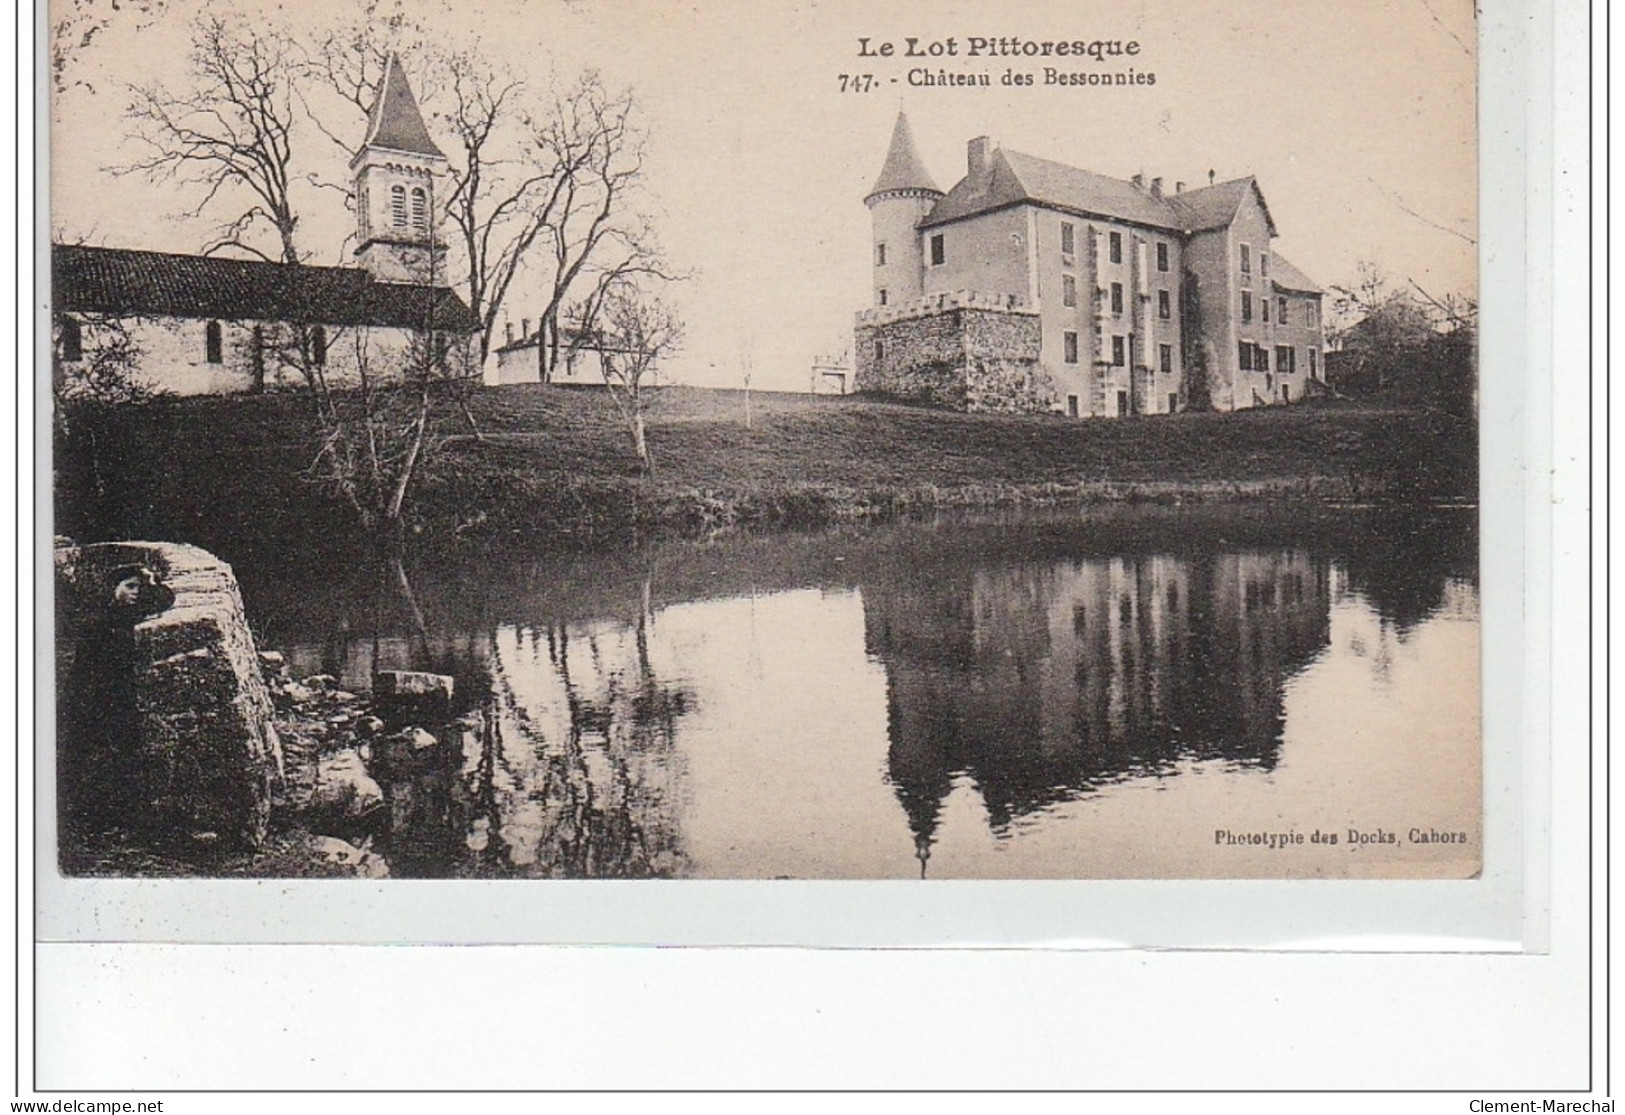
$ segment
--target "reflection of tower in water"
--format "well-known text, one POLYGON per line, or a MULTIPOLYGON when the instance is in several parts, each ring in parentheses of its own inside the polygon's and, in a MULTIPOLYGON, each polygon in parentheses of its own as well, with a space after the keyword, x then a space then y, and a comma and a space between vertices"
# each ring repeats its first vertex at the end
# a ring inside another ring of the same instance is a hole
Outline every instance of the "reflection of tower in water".
POLYGON ((1282 724, 1282 684, 1327 642, 1328 564, 1299 550, 1180 556, 1153 555, 1014 564, 905 584, 864 585, 868 652, 884 662, 888 673, 889 776, 925 864, 946 797, 957 779, 967 779, 979 791, 995 833, 1004 831, 1028 814, 1115 780, 1164 774, 1181 758, 1214 758, 1268 769, 1276 760, 1282 724))

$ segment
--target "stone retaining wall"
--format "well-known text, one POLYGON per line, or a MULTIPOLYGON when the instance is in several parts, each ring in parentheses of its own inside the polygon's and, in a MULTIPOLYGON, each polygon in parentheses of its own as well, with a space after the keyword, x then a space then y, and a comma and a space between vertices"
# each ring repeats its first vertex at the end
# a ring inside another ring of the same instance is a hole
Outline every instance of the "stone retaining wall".
POLYGON ((1053 382, 1040 364, 1041 333, 1039 317, 1030 311, 955 304, 946 309, 869 322, 860 319, 855 332, 856 390, 973 412, 1030 413, 1050 410, 1057 396, 1053 382))

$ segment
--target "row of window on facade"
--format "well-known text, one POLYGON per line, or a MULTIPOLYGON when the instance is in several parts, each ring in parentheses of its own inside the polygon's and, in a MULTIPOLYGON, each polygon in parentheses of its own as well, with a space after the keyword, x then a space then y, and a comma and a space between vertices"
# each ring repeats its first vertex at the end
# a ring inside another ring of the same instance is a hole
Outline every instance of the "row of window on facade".
MULTIPOLYGON (((1250 341, 1240 341, 1238 354, 1240 371, 1268 372, 1272 369, 1269 349, 1250 341)), ((1285 376, 1297 373, 1296 348, 1284 346, 1275 346, 1274 371, 1285 376)), ((1080 340, 1077 331, 1063 331, 1063 362, 1077 365, 1080 361, 1080 340)), ((1116 367, 1127 366, 1129 339, 1123 335, 1112 335, 1110 365, 1116 367)), ((1158 347, 1158 371, 1173 374, 1173 345, 1161 343, 1158 347)), ((1306 351, 1308 378, 1319 379, 1318 349, 1308 347, 1306 351)), ((877 362, 884 361, 885 349, 883 339, 874 340, 874 355, 877 362)))
MULTIPOLYGON (((1239 342, 1238 351, 1239 368, 1243 371, 1271 372, 1270 350, 1266 347, 1246 340, 1239 342)), ((1296 374, 1296 349, 1291 346, 1274 346, 1274 372, 1286 375, 1296 374)), ((1306 349, 1308 377, 1312 379, 1319 379, 1318 350, 1313 347, 1306 349)))
MULTIPOLYGON (((1080 360, 1079 335, 1076 331, 1063 331, 1063 362, 1076 365, 1080 360)), ((1123 335, 1112 335, 1111 340, 1111 365, 1118 367, 1126 366, 1128 359, 1128 338, 1123 335)), ((1164 373, 1173 373, 1173 346, 1169 344, 1159 344, 1158 370, 1164 373)))
MULTIPOLYGON (((84 345, 82 322, 72 317, 65 316, 59 319, 59 349, 63 362, 75 362, 83 359, 84 345)), ((224 356, 224 338, 222 321, 211 320, 206 323, 204 341, 204 363, 222 365, 224 356)), ((311 328, 309 335, 311 362, 317 366, 326 366, 328 342, 325 328, 319 325, 311 328)), ((260 327, 255 326, 256 341, 261 338, 260 327)))
MULTIPOLYGON (((1241 321, 1252 322, 1254 315, 1254 302, 1252 293, 1244 290, 1241 294, 1241 321)), ((1274 299, 1276 324, 1289 324, 1288 299, 1283 295, 1274 299)), ((1259 303, 1263 323, 1271 322, 1271 298, 1261 296, 1259 303)), ((1312 301, 1305 303, 1306 325, 1314 325, 1315 305, 1312 301)))
MULTIPOLYGON (((931 266, 940 266, 946 263, 945 234, 939 233, 931 236, 929 242, 929 258, 931 266)), ((1076 244, 1075 224, 1063 221, 1060 226, 1060 249, 1063 256, 1074 256, 1076 244)), ((1121 264, 1123 257, 1123 240, 1121 232, 1113 231, 1108 233, 1108 254, 1111 263, 1121 264)), ((1156 270, 1165 273, 1170 269, 1169 244, 1158 240, 1155 245, 1156 253, 1156 270)), ((879 241, 876 245, 875 266, 885 266, 887 262, 887 244, 879 241)))
MULTIPOLYGON (((1078 302, 1076 277, 1068 274, 1062 274, 1062 302, 1065 307, 1076 307, 1078 302)), ((1111 313, 1121 316, 1125 311, 1125 293, 1123 283, 1113 282, 1109 288, 1109 301, 1111 313)), ((1158 317, 1164 320, 1172 320, 1172 293, 1167 289, 1159 289, 1157 293, 1158 317)))
MULTIPOLYGON (((1116 412, 1119 417, 1127 417, 1130 412, 1129 392, 1120 390, 1116 394, 1116 412)), ((1076 395, 1067 395, 1067 415, 1074 418, 1080 417, 1080 398, 1076 395)), ((1179 396, 1176 392, 1167 394, 1167 413, 1175 413, 1179 408, 1179 396)), ((1120 611, 1121 623, 1125 626, 1129 625, 1132 607, 1125 601, 1120 611)), ((1168 594, 1171 608, 1177 605, 1177 588, 1170 584, 1168 594)), ((1079 627, 1083 622, 1081 606, 1074 612, 1074 626, 1079 627)))
MULTIPOLYGON (((1076 235, 1074 223, 1062 222, 1060 226, 1060 249, 1063 257, 1076 255, 1076 235)), ((1113 264, 1121 264, 1123 260, 1123 234, 1118 231, 1110 231, 1107 235, 1107 250, 1109 262, 1113 264)), ((1169 244, 1158 240, 1155 244, 1156 271, 1165 273, 1170 270, 1169 244)))

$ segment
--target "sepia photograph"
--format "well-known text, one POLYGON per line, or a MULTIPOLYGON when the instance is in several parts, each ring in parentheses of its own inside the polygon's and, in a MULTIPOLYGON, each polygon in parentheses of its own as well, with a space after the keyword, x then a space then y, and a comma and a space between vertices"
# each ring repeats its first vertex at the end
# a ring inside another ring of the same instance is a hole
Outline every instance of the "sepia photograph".
POLYGON ((374 0, 50 0, 48 54, 50 348, 55 725, 39 742, 40 811, 54 869, 65 879, 584 880, 1478 880, 1486 866, 1480 583, 1478 18, 1469 0, 990 5, 374 0))

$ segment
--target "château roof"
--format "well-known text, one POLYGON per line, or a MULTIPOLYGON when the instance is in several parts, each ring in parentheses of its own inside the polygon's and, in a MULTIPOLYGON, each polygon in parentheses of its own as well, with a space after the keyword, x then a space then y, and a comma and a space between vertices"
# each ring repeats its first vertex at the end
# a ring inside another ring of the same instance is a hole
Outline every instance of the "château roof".
POLYGON ((397 56, 392 53, 387 61, 379 95, 375 101, 363 147, 376 147, 439 158, 445 157, 429 135, 418 106, 397 56))
POLYGON ((925 167, 917 149, 906 115, 900 111, 896 120, 886 162, 868 197, 897 190, 925 190, 940 194, 940 190, 925 167))
POLYGON ((986 174, 966 176, 941 199, 921 223, 922 229, 1021 203, 1035 203, 1065 210, 1175 232, 1187 233, 1229 225, 1249 191, 1255 194, 1274 235, 1275 227, 1254 178, 1247 177, 1159 197, 1127 180, 1123 180, 1022 153, 998 149, 990 155, 986 174))
POLYGON ((366 270, 68 245, 52 245, 52 298, 55 311, 128 316, 167 316, 200 319, 294 321, 339 326, 365 326, 471 332, 479 328, 465 302, 449 287, 376 282, 366 270))
POLYGON ((1234 219, 1243 202, 1250 193, 1254 196, 1263 212, 1271 234, 1276 234, 1276 228, 1255 178, 1247 176, 1165 198, 1180 216, 1186 231, 1199 231, 1227 226, 1234 219))
POLYGON ((1284 292, 1320 294, 1324 290, 1304 273, 1276 252, 1270 259, 1270 277, 1274 288, 1284 292))

